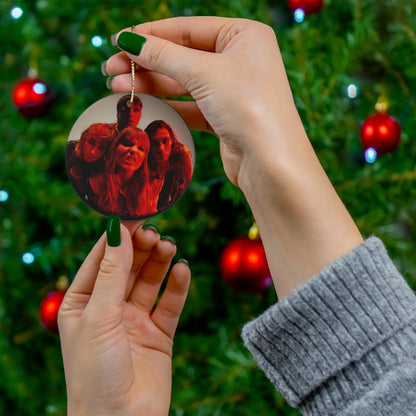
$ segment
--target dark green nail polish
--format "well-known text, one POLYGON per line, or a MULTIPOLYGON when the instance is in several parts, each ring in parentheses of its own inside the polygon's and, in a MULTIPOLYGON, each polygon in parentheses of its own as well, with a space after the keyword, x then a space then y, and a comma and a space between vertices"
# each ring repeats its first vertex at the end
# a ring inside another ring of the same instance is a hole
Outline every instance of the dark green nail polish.
POLYGON ((139 55, 143 46, 147 39, 143 37, 134 33, 125 31, 120 34, 117 41, 117 46, 122 49, 134 55, 139 55))
POLYGON ((106 86, 108 89, 112 89, 112 79, 115 77, 111 76, 107 78, 106 81, 106 86))
POLYGON ((175 245, 176 245, 176 241, 173 237, 169 236, 163 236, 162 235, 161 240, 167 240, 171 242, 175 245))
POLYGON ((144 229, 150 229, 155 231, 155 232, 159 233, 159 230, 157 226, 152 224, 145 224, 141 227, 144 229))
POLYGON ((112 247, 116 247, 120 245, 121 244, 120 227, 120 219, 118 216, 112 215, 108 218, 107 227, 107 239, 108 245, 112 247))
POLYGON ((178 260, 178 264, 180 262, 185 263, 189 268, 189 263, 186 259, 182 258, 178 260))
POLYGON ((102 75, 107 76, 108 76, 108 74, 106 70, 106 68, 107 60, 103 62, 102 61, 101 67, 101 71, 102 75))

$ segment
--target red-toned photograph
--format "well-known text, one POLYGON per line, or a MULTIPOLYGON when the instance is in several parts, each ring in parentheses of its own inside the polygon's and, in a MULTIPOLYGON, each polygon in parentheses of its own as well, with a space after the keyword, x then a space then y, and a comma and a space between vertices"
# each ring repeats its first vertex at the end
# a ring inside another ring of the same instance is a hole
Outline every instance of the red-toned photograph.
POLYGON ((80 116, 70 133, 66 149, 66 166, 69 179, 77 193, 87 205, 104 216, 117 215, 125 221, 144 219, 158 214, 168 209, 183 195, 191 180, 194 163, 194 144, 188 128, 182 118, 165 102, 145 94, 115 94, 99 101, 91 106, 80 116))

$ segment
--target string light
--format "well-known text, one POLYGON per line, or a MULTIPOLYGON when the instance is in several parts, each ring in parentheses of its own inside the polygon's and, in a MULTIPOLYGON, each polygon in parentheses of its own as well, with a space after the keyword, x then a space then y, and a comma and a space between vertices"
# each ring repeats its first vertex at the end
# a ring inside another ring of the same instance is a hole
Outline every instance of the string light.
POLYGON ((23 10, 19 7, 14 7, 11 11, 10 13, 11 17, 15 19, 19 19, 23 14, 23 10))
POLYGON ((0 190, 0 202, 6 202, 8 200, 9 196, 8 192, 5 190, 0 190))
POLYGON ((358 93, 358 88, 355 84, 351 83, 353 84, 348 85, 347 90, 347 94, 348 98, 353 99, 357 97, 358 93))
POLYGON ((35 93, 38 94, 44 94, 47 90, 47 88, 45 84, 41 82, 36 82, 33 86, 32 88, 35 93))
POLYGON ((377 153, 375 149, 371 147, 367 149, 366 148, 365 155, 365 159, 367 163, 374 163, 377 157, 377 153))
POLYGON ((302 23, 304 21, 305 17, 305 11, 303 9, 299 8, 295 10, 294 14, 294 18, 297 23, 302 23))
POLYGON ((35 257, 32 253, 28 252, 25 252, 22 257, 22 261, 26 264, 31 264, 35 261, 35 257))
POLYGON ((91 41, 92 45, 96 47, 100 47, 103 43, 103 41, 101 37, 97 35, 95 36, 91 39, 91 41))

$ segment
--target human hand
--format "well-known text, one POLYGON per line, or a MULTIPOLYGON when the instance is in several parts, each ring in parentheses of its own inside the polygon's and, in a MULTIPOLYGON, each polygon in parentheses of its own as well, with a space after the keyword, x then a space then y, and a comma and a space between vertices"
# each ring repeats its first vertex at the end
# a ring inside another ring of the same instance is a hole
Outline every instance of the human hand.
POLYGON ((62 347, 67 387, 69 416, 98 415, 152 415, 156 416, 168 414, 171 392, 171 359, 174 333, 185 301, 190 281, 190 271, 187 265, 181 261, 173 266, 165 289, 158 304, 154 307, 161 285, 176 251, 176 246, 168 239, 161 240, 159 234, 152 229, 144 229, 136 224, 131 228, 133 235, 121 224, 121 243, 117 246, 109 246, 105 233, 96 244, 84 262, 67 292, 60 309, 58 321, 62 347))
POLYGON ((114 76, 111 86, 114 92, 129 91, 131 87, 130 58, 142 67, 136 77, 136 90, 158 96, 172 97, 190 94, 196 101, 179 102, 169 99, 170 104, 178 110, 191 128, 214 131, 220 140, 221 157, 227 177, 242 189, 257 222, 278 296, 283 297, 323 268, 361 243, 362 238, 351 217, 329 181, 310 143, 295 106, 276 38, 272 29, 264 24, 248 20, 213 17, 185 17, 145 23, 135 27, 136 36, 126 29, 115 37, 116 43, 123 51, 111 57, 104 66, 104 72, 114 76))
POLYGON ((136 90, 158 96, 172 97, 190 94, 196 101, 179 102, 169 99, 170 104, 178 110, 191 128, 204 130, 211 129, 219 136, 222 161, 228 178, 242 189, 255 217, 265 249, 274 283, 279 297, 285 296, 327 265, 361 243, 362 238, 350 216, 329 181, 310 143, 296 109, 275 35, 272 29, 264 24, 248 20, 213 17, 185 17, 145 23, 135 27, 135 34, 126 29, 115 37, 116 43, 124 51, 111 57, 104 66, 104 72, 114 76, 111 86, 114 92, 131 91, 130 59, 134 60, 142 69, 136 73, 136 90))
MULTIPOLYGON (((278 137, 286 141, 287 137, 304 136, 304 130, 295 107, 274 32, 270 27, 255 21, 214 17, 193 17, 189 18, 176 18, 142 24, 135 27, 135 32, 144 36, 146 40, 139 54, 141 38, 127 30, 123 34, 135 49, 134 54, 122 52, 113 56, 106 62, 105 69, 108 75, 119 75, 112 79, 111 85, 114 92, 129 91, 131 87, 130 58, 143 68, 136 74, 136 90, 158 96, 170 97, 192 95, 194 102, 168 100, 169 104, 177 109, 192 129, 211 130, 220 138, 221 154, 225 172, 233 183, 245 187, 243 175, 248 176, 247 187, 251 186, 251 166, 255 160, 262 166, 272 149, 278 149, 278 137), (264 127, 273 123, 272 133, 264 127)), ((118 45, 127 51, 126 42, 119 38, 118 45)), ((286 146, 281 146, 281 155, 286 146)))

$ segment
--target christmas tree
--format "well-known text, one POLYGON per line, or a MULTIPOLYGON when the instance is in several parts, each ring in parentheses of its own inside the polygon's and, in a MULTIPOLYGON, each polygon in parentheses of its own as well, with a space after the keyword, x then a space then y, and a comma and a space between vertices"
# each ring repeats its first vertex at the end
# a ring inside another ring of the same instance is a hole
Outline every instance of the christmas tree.
MULTIPOLYGON (((88 208, 78 197, 68 180, 65 167, 65 147, 69 132, 77 117, 92 103, 110 94, 100 70, 100 63, 118 50, 111 45, 110 36, 121 29, 147 21, 181 15, 212 15, 250 18, 269 24, 275 29, 297 105, 311 141, 326 171, 364 236, 376 235, 384 241, 391 256, 412 287, 416 289, 416 231, 415 142, 416 122, 416 75, 414 59, 416 47, 416 1, 326 0, 321 8, 305 14, 306 9, 291 10, 287 0, 219 0, 212 2, 197 0, 95 1, 1 0, 0 8, 2 18, 1 53, 2 81, 0 85, 2 132, 0 150, 0 414, 66 415, 65 383, 58 336, 41 325, 39 317, 40 304, 50 291, 54 291, 60 276, 66 276, 70 282, 87 253, 105 229, 106 219, 88 208), (377 155, 377 145, 366 152, 360 140, 361 123, 377 112, 393 117, 402 129, 397 149, 377 155), (36 75, 38 101, 29 106, 30 97, 16 90, 21 82, 36 75)), ((175 340, 173 368, 174 379, 171 415, 298 415, 298 411, 289 407, 257 367, 240 339, 241 326, 277 300, 273 288, 247 293, 228 286, 221 277, 220 258, 227 244, 248 233, 253 218, 240 190, 228 182, 220 162, 218 139, 207 133, 192 132, 196 148, 196 161, 193 179, 186 193, 174 207, 150 221, 165 235, 175 236, 178 246, 178 256, 189 260, 193 276, 190 292, 175 340)))

